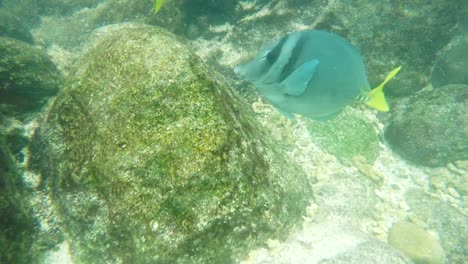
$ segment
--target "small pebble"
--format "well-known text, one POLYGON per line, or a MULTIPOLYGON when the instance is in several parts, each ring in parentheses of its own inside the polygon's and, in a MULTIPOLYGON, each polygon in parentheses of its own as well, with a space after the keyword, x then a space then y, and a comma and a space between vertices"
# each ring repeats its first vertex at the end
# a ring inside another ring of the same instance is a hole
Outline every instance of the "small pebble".
POLYGON ((449 163, 447 166, 448 169, 453 172, 457 174, 461 175, 465 172, 463 170, 456 167, 453 163, 449 163))
POLYGON ((384 193, 384 191, 376 189, 374 192, 375 192, 376 196, 382 200, 382 201, 386 201, 388 200, 384 193))
POLYGON ((438 189, 444 189, 445 187, 445 182, 442 177, 438 176, 434 176, 430 177, 430 181, 429 179, 431 185, 438 189))
POLYGON ((277 251, 280 247, 280 242, 278 240, 268 239, 267 242, 268 249, 272 251, 277 251))
POLYGON ((468 170, 468 160, 463 160, 461 161, 456 161, 454 162, 456 167, 463 170, 468 170))
POLYGON ((410 207, 403 201, 402 200, 399 204, 399 206, 402 210, 407 211, 411 210, 410 209, 410 207))
POLYGON ((460 195, 454 188, 450 187, 448 188, 447 189, 448 193, 454 198, 459 199, 460 197, 460 195))
POLYGON ((320 173, 316 175, 316 180, 319 182, 328 181, 330 177, 328 174, 322 173, 320 173))
POLYGON ((411 214, 409 215, 408 216, 409 220, 413 223, 419 226, 424 228, 428 228, 426 223, 417 217, 411 214))
POLYGON ((468 196, 464 195, 463 197, 462 195, 462 207, 467 208, 468 208, 468 196))
POLYGON ((383 234, 387 231, 385 230, 384 230, 379 226, 375 227, 373 227, 371 228, 372 232, 376 235, 381 234, 383 234))
POLYGON ((317 213, 318 209, 318 208, 317 204, 313 203, 309 205, 306 209, 306 216, 310 218, 314 218, 317 213))
POLYGON ((153 231, 157 231, 159 226, 158 222, 154 220, 151 222, 151 230, 153 231))

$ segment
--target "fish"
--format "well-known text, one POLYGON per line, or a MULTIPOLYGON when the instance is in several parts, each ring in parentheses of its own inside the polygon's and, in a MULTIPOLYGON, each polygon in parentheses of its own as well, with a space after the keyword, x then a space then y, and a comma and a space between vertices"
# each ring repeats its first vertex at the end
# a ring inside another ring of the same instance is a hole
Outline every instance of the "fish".
POLYGON ((158 13, 158 12, 162 6, 164 4, 165 0, 155 0, 154 5, 154 14, 158 13))
POLYGON ((240 78, 253 84, 256 88, 273 106, 290 119, 294 119, 294 113, 316 120, 324 121, 336 117, 345 107, 358 101, 362 101, 369 106, 383 112, 390 111, 383 93, 384 85, 394 77, 400 70, 402 66, 396 68, 389 73, 381 84, 374 89, 370 88, 363 60, 358 49, 342 37, 330 32, 319 30, 304 30, 291 33, 265 46, 256 56, 253 60, 234 66, 234 73, 240 78))

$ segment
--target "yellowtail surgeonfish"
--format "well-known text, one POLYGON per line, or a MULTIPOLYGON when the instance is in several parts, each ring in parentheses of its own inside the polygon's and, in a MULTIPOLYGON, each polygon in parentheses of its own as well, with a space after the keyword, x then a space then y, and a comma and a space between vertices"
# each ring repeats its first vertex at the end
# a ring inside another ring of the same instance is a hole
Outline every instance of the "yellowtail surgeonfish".
POLYGON ((367 78, 365 67, 361 56, 358 50, 344 39, 332 33, 318 30, 306 30, 292 33, 268 45, 257 54, 256 58, 246 63, 236 66, 234 70, 239 77, 254 84, 259 92, 273 105, 287 117, 294 119, 293 114, 299 114, 317 120, 328 120, 338 115, 344 107, 351 104, 360 98, 368 105, 380 111, 389 111, 382 89, 384 85, 399 71, 401 67, 392 70, 381 84, 371 91, 367 78))

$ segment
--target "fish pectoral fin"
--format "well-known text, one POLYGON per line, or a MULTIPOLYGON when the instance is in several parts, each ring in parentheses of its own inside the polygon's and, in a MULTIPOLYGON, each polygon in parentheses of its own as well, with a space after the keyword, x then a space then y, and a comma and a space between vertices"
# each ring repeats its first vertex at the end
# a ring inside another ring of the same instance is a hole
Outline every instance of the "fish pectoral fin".
POLYGON ((303 64, 293 72, 284 80, 281 82, 282 88, 283 93, 289 95, 298 96, 305 92, 308 84, 314 75, 319 62, 316 58, 312 60, 308 61, 303 64))
POLYGON ((369 106, 380 111, 385 112, 389 111, 389 108, 384 96, 383 89, 384 85, 390 80, 398 73, 401 68, 401 65, 393 70, 388 74, 384 80, 380 85, 373 89, 367 94, 368 100, 366 103, 369 106))

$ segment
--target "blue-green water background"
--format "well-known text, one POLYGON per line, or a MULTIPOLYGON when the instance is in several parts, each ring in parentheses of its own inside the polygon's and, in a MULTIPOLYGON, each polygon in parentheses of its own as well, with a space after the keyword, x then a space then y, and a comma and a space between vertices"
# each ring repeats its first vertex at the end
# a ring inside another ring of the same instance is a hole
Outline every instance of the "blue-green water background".
MULTIPOLYGON (((47 172, 53 164, 46 151, 34 149, 39 143, 32 135, 43 133, 47 128, 50 103, 79 77, 85 63, 83 55, 92 43, 93 32, 105 26, 129 22, 161 27, 174 34, 210 69, 218 73, 222 83, 250 107, 257 118, 249 125, 261 127, 284 153, 285 160, 300 167, 306 173, 311 193, 309 210, 304 205, 300 214, 312 219, 312 224, 328 226, 327 217, 349 220, 374 239, 393 249, 402 250, 388 239, 393 224, 411 222, 425 231, 412 233, 408 239, 424 246, 401 253, 417 263, 414 251, 433 250, 425 260, 429 263, 467 263, 468 194, 467 161, 468 5, 465 0, 437 1, 349 1, 263 0, 237 1, 167 0, 159 12, 154 14, 152 1, 131 0, 0 0, 0 7, 0 206, 0 263, 60 263, 59 251, 77 263, 82 263, 87 246, 86 237, 101 227, 95 218, 82 226, 64 213, 67 182, 51 190, 47 172), (237 79, 232 70, 236 64, 255 54, 264 45, 290 32, 312 28, 331 31, 345 38, 359 49, 363 57, 371 86, 376 86, 391 69, 402 65, 402 72, 384 89, 391 108, 390 113, 377 113, 357 107, 348 108, 334 121, 319 123, 299 118, 298 123, 286 120, 256 93, 254 87, 237 79), (39 168, 32 167, 29 160, 36 160, 39 168), (426 245, 420 240, 435 241, 426 245), (77 235, 83 231, 83 241, 77 235)), ((241 254, 231 247, 224 255, 211 258, 212 263, 227 263, 246 258, 247 253, 268 244, 262 230, 256 239, 251 232, 241 254)), ((277 259, 279 263, 293 263, 295 252, 303 252, 301 247, 285 250, 299 238, 272 235, 283 247, 283 259, 277 259)), ((184 205, 206 200, 194 195, 189 201, 182 199, 166 203, 173 209, 170 213, 184 220, 187 215, 184 205)), ((144 255, 144 248, 116 242, 126 263, 146 263, 126 251, 144 255)), ((374 256, 364 256, 373 250, 368 249, 361 255, 356 253, 346 262, 345 254, 329 257, 337 263, 372 263, 374 256)), ((116 233, 127 232, 121 237, 137 237, 138 232, 115 225, 117 229, 104 231, 101 238, 118 241, 116 233)), ((202 252, 210 259, 209 251, 196 251, 188 241, 178 254, 171 255, 174 262, 183 261, 178 256, 194 256, 202 252)), ((326 258, 305 249, 311 259, 322 260, 326 258)), ((263 252, 265 261, 272 262, 277 256, 263 252)), ((158 221, 145 220, 153 228, 158 229, 158 221)), ((230 232, 214 232, 228 240, 230 232)), ((388 257, 385 263, 402 263, 388 257)), ((242 172, 245 177, 255 179, 255 175, 242 172)), ((119 148, 126 148, 126 142, 118 142, 119 148)), ((74 209, 81 201, 66 206, 74 209)), ((159 229, 164 228, 165 223, 159 220, 159 229)), ((80 120, 85 132, 86 120, 80 120)), ((104 247, 97 249, 112 255, 104 247)), ((255 198, 260 191, 250 193, 255 198)), ((211 238, 209 232, 200 234, 211 238)), ((206 248, 218 246, 207 243, 206 248)), ((262 262, 259 256, 253 263, 262 262)), ((114 187, 125 189, 124 184, 114 187)), ((161 239, 162 235, 151 238, 161 239)))

